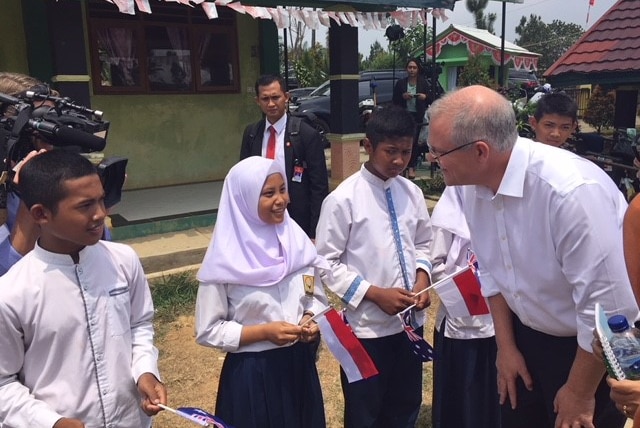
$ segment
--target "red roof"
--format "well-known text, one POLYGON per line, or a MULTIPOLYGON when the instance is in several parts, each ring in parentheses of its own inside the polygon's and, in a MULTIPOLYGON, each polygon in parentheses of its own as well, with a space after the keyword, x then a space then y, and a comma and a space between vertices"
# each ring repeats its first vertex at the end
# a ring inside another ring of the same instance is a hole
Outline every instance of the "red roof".
POLYGON ((614 5, 559 59, 544 73, 545 77, 553 77, 568 73, 624 73, 635 72, 639 74, 638 81, 640 81, 640 0, 620 0, 614 5))

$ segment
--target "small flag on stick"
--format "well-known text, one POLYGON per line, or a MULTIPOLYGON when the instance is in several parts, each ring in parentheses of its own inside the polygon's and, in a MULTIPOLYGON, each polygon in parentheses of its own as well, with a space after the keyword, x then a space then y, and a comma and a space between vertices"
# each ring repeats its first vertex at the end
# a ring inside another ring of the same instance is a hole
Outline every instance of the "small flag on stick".
POLYGON ((191 421, 201 426, 212 428, 233 428, 232 426, 225 423, 218 417, 198 408, 188 407, 180 407, 176 409, 160 404, 158 406, 175 414, 191 421))
POLYGON ((412 347, 412 350, 422 362, 432 361, 434 356, 434 351, 432 346, 416 333, 411 324, 411 311, 407 311, 398 314, 403 324, 403 327, 412 347))
POLYGON ((476 276, 469 266, 437 282, 433 287, 438 294, 450 317, 458 317, 489 314, 489 309, 486 300, 482 295, 480 284, 476 276))
POLYGON ((316 320, 318 324, 324 340, 331 352, 341 365, 347 377, 349 383, 369 378, 378 374, 378 370, 365 349, 350 328, 344 321, 339 313, 335 309, 331 308, 322 313, 316 320))

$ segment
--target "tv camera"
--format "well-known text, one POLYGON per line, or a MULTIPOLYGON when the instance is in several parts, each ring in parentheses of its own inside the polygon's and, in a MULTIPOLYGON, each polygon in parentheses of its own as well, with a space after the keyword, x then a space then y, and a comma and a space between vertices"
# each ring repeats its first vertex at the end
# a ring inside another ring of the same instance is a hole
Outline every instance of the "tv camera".
POLYGON ((110 122, 103 120, 103 112, 76 104, 70 99, 51 95, 49 91, 44 92, 27 90, 15 96, 0 93, 0 159, 2 168, 0 176, 0 208, 6 208, 7 192, 18 192, 13 182, 14 166, 36 147, 36 141, 39 139, 57 149, 71 150, 83 154, 96 165, 105 192, 105 207, 109 208, 120 201, 126 172, 127 158, 117 156, 100 159, 99 153, 105 148, 110 122))

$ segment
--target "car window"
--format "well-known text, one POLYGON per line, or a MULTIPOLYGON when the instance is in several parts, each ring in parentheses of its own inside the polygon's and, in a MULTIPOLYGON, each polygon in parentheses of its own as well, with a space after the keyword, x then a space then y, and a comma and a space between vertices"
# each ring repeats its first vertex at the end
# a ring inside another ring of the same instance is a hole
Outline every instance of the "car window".
POLYGON ((537 76, 536 76, 534 72, 525 70, 520 70, 510 69, 508 74, 509 80, 513 80, 522 81, 526 80, 531 81, 538 82, 537 76))
POLYGON ((372 94, 372 90, 370 86, 371 81, 369 80, 361 80, 363 81, 359 81, 358 90, 359 95, 360 97, 367 96, 371 94, 372 94))
POLYGON ((312 92, 308 95, 311 97, 312 96, 329 96, 330 92, 330 82, 331 81, 327 80, 312 92))

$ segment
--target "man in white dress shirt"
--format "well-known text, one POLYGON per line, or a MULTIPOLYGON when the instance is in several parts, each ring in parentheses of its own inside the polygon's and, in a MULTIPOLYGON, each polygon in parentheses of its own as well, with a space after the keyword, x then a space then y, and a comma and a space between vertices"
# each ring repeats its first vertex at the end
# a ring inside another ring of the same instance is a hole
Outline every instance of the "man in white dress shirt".
POLYGON ((604 381, 605 367, 592 355, 591 346, 595 303, 599 301, 608 312, 622 314, 632 321, 639 316, 624 265, 621 228, 626 202, 610 178, 596 165, 567 151, 518 138, 514 112, 506 99, 486 87, 470 86, 448 94, 431 106, 429 143, 431 160, 439 162, 446 185, 463 185, 462 204, 478 260, 483 293, 489 300, 495 327, 497 346, 498 388, 503 428, 578 427, 622 427, 626 418, 616 410, 608 395, 608 387, 604 381))

